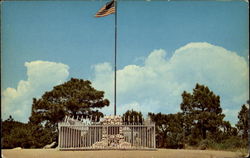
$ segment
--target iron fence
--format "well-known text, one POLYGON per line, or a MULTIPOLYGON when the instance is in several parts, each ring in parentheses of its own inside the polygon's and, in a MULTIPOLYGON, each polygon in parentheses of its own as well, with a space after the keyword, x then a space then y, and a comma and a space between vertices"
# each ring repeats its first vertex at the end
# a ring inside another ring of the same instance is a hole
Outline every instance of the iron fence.
POLYGON ((58 146, 60 150, 82 150, 93 149, 91 150, 98 149, 156 149, 155 140, 155 124, 124 124, 116 125, 111 124, 107 125, 99 124, 80 124, 82 123, 75 124, 71 124, 68 122, 59 123, 59 144, 58 146))

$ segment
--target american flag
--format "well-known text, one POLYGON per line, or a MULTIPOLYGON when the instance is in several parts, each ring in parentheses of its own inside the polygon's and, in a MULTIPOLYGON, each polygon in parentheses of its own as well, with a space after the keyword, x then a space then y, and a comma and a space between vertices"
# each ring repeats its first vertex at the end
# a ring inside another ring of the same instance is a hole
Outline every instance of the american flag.
POLYGON ((115 4, 114 0, 111 1, 107 3, 106 4, 106 5, 101 8, 95 15, 95 17, 100 17, 107 16, 107 15, 115 13, 115 4))

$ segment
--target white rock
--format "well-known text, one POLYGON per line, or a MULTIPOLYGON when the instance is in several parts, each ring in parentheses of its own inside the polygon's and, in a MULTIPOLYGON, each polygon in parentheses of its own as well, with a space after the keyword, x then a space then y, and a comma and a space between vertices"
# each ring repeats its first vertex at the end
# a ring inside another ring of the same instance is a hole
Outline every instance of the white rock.
POLYGON ((56 143, 57 142, 52 142, 52 143, 44 146, 43 148, 45 149, 49 149, 53 147, 56 143))

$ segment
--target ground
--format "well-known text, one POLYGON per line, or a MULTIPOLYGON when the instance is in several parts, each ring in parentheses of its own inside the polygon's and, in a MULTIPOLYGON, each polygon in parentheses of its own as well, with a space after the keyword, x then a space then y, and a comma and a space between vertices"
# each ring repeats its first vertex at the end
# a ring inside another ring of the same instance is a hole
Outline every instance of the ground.
POLYGON ((60 158, 236 158, 240 157, 241 153, 235 152, 223 151, 201 150, 185 150, 163 149, 158 149, 155 151, 132 150, 108 150, 86 151, 61 151, 54 149, 11 149, 7 150, 2 150, 2 157, 5 158, 60 158))

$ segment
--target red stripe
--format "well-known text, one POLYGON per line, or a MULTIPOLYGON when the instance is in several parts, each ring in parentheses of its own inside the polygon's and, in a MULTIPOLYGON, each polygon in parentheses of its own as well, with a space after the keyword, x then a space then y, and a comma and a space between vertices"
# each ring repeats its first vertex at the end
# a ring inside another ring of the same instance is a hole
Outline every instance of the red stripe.
POLYGON ((108 9, 110 10, 102 11, 100 12, 99 10, 98 14, 97 12, 95 16, 97 17, 101 17, 106 16, 110 14, 115 13, 115 8, 114 7, 112 8, 108 9))
POLYGON ((111 8, 107 9, 106 10, 107 5, 109 8, 111 4, 111 3, 114 3, 114 1, 112 1, 108 3, 104 6, 96 13, 95 17, 101 17, 106 16, 110 14, 115 13, 115 9, 114 4, 112 4, 114 6, 111 6, 111 8))

